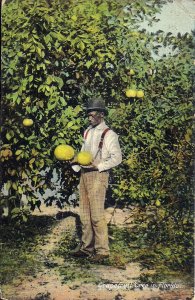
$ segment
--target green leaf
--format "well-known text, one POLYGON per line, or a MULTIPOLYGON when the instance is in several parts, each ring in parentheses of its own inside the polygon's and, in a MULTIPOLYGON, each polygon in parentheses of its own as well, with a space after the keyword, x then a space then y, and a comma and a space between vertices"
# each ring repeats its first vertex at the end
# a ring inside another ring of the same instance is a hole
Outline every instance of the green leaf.
POLYGON ((20 208, 17 208, 17 207, 13 209, 12 208, 11 213, 13 215, 17 215, 21 212, 20 208))
POLYGON ((68 128, 72 127, 74 123, 74 121, 70 121, 69 123, 68 121, 67 128, 68 128))
POLYGON ((15 156, 16 154, 17 156, 21 154, 23 151, 24 150, 18 150, 15 152, 15 156))
POLYGON ((39 165, 40 168, 43 168, 45 164, 44 160, 40 160, 39 165))
POLYGON ((13 94, 12 97, 13 102, 15 102, 17 100, 18 96, 18 92, 17 92, 13 94))
POLYGON ((88 69, 89 69, 93 62, 91 61, 87 61, 87 63, 85 64, 88 69))
POLYGON ((8 181, 5 186, 5 188, 8 192, 10 190, 11 186, 11 181, 8 181))
POLYGON ((40 57, 43 58, 44 58, 45 54, 43 50, 41 48, 37 47, 36 46, 36 50, 40 57))
POLYGON ((17 190, 17 185, 14 181, 14 183, 12 183, 12 188, 15 190, 17 190))
POLYGON ((7 133, 6 135, 6 139, 9 140, 11 140, 12 136, 10 133, 7 133))
POLYGON ((18 192, 19 194, 23 194, 23 191, 21 186, 18 187, 18 192))
POLYGON ((63 87, 64 83, 62 79, 63 78, 57 77, 55 77, 55 78, 58 83, 60 89, 63 87))
POLYGON ((6 138, 7 140, 11 140, 14 136, 14 131, 10 130, 12 131, 10 131, 6 133, 6 138))
POLYGON ((23 47, 24 51, 25 51, 30 48, 31 48, 32 44, 30 43, 25 43, 27 44, 23 44, 23 47))
POLYGON ((35 158, 32 158, 29 162, 30 166, 31 165, 35 162, 35 158))
POLYGON ((24 215, 22 215, 22 219, 24 223, 25 221, 25 224, 28 220, 28 218, 24 215))
POLYGON ((85 44, 81 41, 78 45, 79 48, 83 51, 85 48, 85 44))
POLYGON ((82 109, 80 105, 77 105, 74 109, 74 111, 76 115, 80 112, 82 111, 82 109))
POLYGON ((32 82, 34 77, 32 74, 30 77, 29 75, 29 82, 32 82))
POLYGON ((54 109, 56 107, 57 103, 55 102, 51 103, 53 104, 48 103, 47 107, 49 111, 54 109))
POLYGON ((46 84, 49 85, 54 81, 54 77, 50 75, 47 77, 46 84))
POLYGON ((22 179, 26 179, 27 177, 27 175, 25 171, 22 171, 22 176, 21 174, 22 179))
POLYGON ((154 132, 156 136, 160 137, 161 135, 161 130, 157 129, 156 128, 154 132))

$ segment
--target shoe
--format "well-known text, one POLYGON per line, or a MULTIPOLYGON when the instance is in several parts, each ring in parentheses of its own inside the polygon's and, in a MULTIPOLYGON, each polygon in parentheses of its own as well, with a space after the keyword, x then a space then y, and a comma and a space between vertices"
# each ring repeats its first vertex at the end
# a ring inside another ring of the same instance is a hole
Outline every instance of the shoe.
POLYGON ((107 259, 108 257, 109 259, 109 255, 97 254, 93 255, 95 256, 91 256, 89 260, 92 262, 96 263, 100 263, 107 259))
POLYGON ((70 250, 70 254, 74 254, 74 253, 79 251, 81 248, 81 244, 79 244, 76 246, 77 247, 72 250, 70 250))
POLYGON ((71 255, 75 257, 79 257, 83 258, 88 257, 91 255, 85 252, 80 249, 81 250, 76 251, 71 253, 71 255))

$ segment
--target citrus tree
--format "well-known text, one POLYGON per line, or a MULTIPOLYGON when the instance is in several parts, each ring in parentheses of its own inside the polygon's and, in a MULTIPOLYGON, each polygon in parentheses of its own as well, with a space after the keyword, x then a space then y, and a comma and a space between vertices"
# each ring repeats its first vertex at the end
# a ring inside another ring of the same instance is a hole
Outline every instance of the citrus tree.
MULTIPOLYGON (((2 55, 3 91, 1 112, 2 132, 1 158, 2 168, 2 182, 9 193, 9 201, 11 208, 20 202, 21 195, 26 194, 29 203, 33 206, 40 205, 37 195, 38 191, 41 195, 48 186, 52 188, 50 182, 55 167, 64 189, 63 198, 67 200, 78 181, 67 164, 56 161, 53 155, 54 148, 61 143, 70 144, 77 149, 81 143, 81 133, 85 124, 82 118, 82 105, 94 93, 102 93, 108 103, 115 102, 117 106, 126 86, 128 77, 124 65, 129 64, 129 42, 135 42, 134 33, 130 41, 125 41, 123 35, 130 31, 128 26, 135 23, 134 16, 141 17, 146 7, 150 15, 156 11, 148 5, 141 6, 138 2, 134 7, 134 12, 131 19, 129 10, 124 13, 123 9, 125 2, 120 4, 101 1, 92 3, 88 1, 80 1, 76 6, 73 0, 65 3, 44 1, 9 1, 3 8, 2 55)), ((25 213, 18 209, 14 209, 15 214, 25 213)))
POLYGON ((14 208, 24 193, 32 207, 40 206, 40 201, 37 197, 38 193, 43 194, 47 188, 56 190, 52 180, 54 169, 61 187, 60 196, 46 199, 50 205, 55 199, 59 205, 68 201, 69 196, 77 188, 78 179, 68 163, 57 160, 54 156, 55 147, 61 144, 71 145, 76 151, 80 149, 83 131, 87 124, 84 116, 86 102, 91 96, 102 94, 109 109, 108 123, 119 134, 123 155, 123 162, 114 172, 115 183, 111 185, 113 199, 124 205, 136 205, 147 208, 155 207, 155 216, 144 221, 149 236, 155 234, 161 241, 168 238, 172 242, 186 232, 187 245, 190 245, 190 228, 192 220, 192 127, 193 116, 192 111, 192 34, 187 34, 174 36, 171 32, 167 33, 160 31, 152 33, 139 29, 139 24, 146 18, 150 24, 156 20, 155 15, 167 1, 109 1, 103 0, 81 1, 27 1, 10 1, 4 4, 2 16, 3 21, 2 38, 2 86, 3 90, 1 111, 2 137, 0 157, 1 161, 1 185, 5 187, 9 193, 8 201, 11 205, 10 213, 14 216, 20 215, 26 220, 25 211, 20 208, 14 208))

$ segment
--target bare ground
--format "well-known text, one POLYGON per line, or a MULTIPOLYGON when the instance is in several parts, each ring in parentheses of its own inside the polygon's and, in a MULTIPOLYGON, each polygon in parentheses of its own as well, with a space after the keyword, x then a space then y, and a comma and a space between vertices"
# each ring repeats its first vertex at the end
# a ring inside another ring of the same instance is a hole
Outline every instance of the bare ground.
MULTIPOLYGON (((45 265, 35 276, 29 276, 15 280, 11 286, 2 286, 2 299, 13 300, 88 300, 162 300, 190 300, 194 299, 192 290, 181 282, 174 283, 167 285, 157 285, 149 286, 138 284, 137 278, 144 272, 144 273, 153 271, 143 270, 138 263, 129 263, 124 270, 115 267, 103 265, 95 265, 90 269, 95 278, 99 279, 100 284, 89 283, 79 280, 64 284, 57 268, 49 268, 45 265)), ((44 261, 56 249, 60 242, 64 230, 74 228, 75 224, 74 218, 70 217, 65 219, 61 219, 48 235, 45 243, 38 248, 40 260, 44 261)), ((106 214, 107 220, 119 226, 125 223, 130 223, 129 213, 118 209, 115 212, 114 216, 112 215, 113 209, 108 208, 106 214)), ((42 212, 35 212, 39 215, 56 215, 58 209, 54 207, 45 207, 42 212)), ((64 258, 60 257, 52 256, 52 264, 61 265, 65 264, 64 258)), ((72 211, 77 212, 77 210, 72 211)))

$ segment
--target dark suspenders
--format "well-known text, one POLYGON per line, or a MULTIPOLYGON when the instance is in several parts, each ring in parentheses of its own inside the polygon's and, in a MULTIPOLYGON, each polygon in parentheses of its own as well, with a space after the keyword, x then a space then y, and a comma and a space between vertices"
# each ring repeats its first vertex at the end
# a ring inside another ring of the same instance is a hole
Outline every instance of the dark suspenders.
POLYGON ((110 129, 111 128, 106 128, 102 133, 98 148, 98 149, 102 149, 103 145, 103 141, 106 134, 110 129))
MULTIPOLYGON (((101 157, 101 153, 103 145, 104 138, 106 134, 110 129, 111 128, 107 128, 102 132, 100 140, 98 147, 98 150, 95 156, 95 159, 100 151, 100 155, 101 157)), ((89 132, 90 131, 90 127, 85 133, 84 135, 84 139, 86 140, 89 132)))

